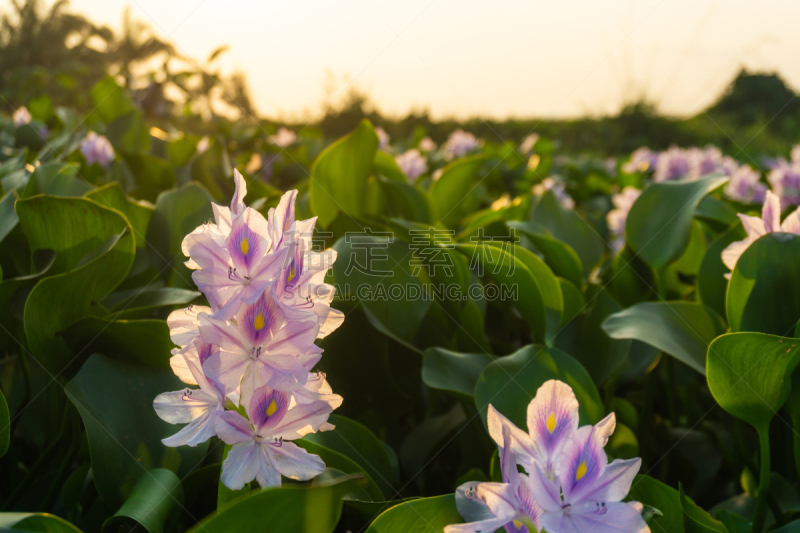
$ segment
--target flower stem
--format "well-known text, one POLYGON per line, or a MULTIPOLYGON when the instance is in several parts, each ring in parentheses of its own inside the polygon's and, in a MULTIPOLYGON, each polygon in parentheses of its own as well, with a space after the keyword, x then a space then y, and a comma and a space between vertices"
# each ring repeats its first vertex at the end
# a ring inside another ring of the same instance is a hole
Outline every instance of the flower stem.
POLYGON ((769 433, 769 423, 758 430, 760 451, 760 479, 758 488, 757 499, 753 517, 752 529, 751 533, 761 533, 764 528, 764 524, 766 516, 767 502, 770 480, 770 456, 769 433))

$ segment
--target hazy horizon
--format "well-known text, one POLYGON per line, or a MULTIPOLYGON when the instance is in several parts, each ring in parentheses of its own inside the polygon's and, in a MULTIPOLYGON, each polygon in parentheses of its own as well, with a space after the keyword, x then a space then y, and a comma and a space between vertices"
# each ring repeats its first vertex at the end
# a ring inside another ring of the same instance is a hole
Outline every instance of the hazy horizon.
POLYGON ((71 0, 70 9, 119 31, 124 8, 130 4, 133 17, 149 24, 160 37, 170 40, 178 52, 202 64, 211 51, 224 43, 231 48, 219 61, 224 71, 241 70, 247 75, 253 101, 260 115, 290 119, 314 119, 327 99, 336 102, 352 86, 367 94, 380 113, 398 117, 411 111, 428 110, 433 118, 568 118, 616 113, 622 106, 643 96, 657 105, 662 114, 692 116, 712 103, 742 67, 754 72, 777 72, 793 88, 800 87, 800 64, 792 61, 792 51, 800 48, 800 37, 793 23, 800 19, 800 5, 784 0, 754 1, 675 0, 671 1, 587 0, 553 3, 506 0, 487 5, 474 1, 428 0, 389 4, 363 0, 344 0, 334 4, 318 0, 289 4, 241 0, 232 8, 220 0, 126 1, 71 0))

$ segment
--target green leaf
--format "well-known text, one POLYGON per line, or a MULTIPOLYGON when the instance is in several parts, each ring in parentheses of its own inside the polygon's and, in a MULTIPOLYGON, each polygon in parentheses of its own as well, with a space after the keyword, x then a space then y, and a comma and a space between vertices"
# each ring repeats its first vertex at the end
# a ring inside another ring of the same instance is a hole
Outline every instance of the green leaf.
POLYGON ((598 293, 591 299, 592 307, 585 315, 575 318, 555 340, 555 345, 577 359, 587 370, 596 384, 600 385, 604 383, 626 362, 630 347, 630 340, 620 340, 608 336, 602 328, 603 322, 611 315, 621 310, 606 290, 600 289, 598 293))
POLYGON ((103 301, 103 305, 111 311, 111 316, 116 319, 138 318, 162 307, 170 307, 188 304, 202 295, 199 291, 169 287, 143 288, 136 288, 117 292, 110 295, 103 301))
POLYGON ((171 371, 116 361, 95 353, 89 358, 75 378, 65 386, 66 395, 78 409, 86 429, 95 485, 103 500, 112 505, 121 506, 132 493, 139 479, 153 468, 166 468, 174 472, 181 478, 200 464, 204 458, 207 443, 192 447, 167 448, 160 441, 178 431, 182 427, 162 421, 155 413, 151 403, 159 393, 183 389, 185 385, 171 371))
POLYGON ((544 256, 545 260, 555 274, 568 280, 577 287, 581 287, 583 283, 583 268, 580 257, 569 245, 552 237, 544 226, 533 222, 508 221, 507 225, 524 234, 544 256))
POLYGON ((726 182, 726 177, 710 177, 692 181, 681 181, 654 183, 647 187, 632 206, 627 219, 625 233, 628 244, 636 253, 657 270, 661 270, 682 254, 689 242, 692 221, 697 206, 706 195, 726 182))
POLYGON ((79 165, 75 163, 65 164, 58 162, 48 162, 38 166, 32 174, 22 196, 26 198, 39 194, 46 194, 56 196, 68 197, 81 196, 93 187, 78 175, 79 165))
POLYGON ((527 407, 541 385, 551 379, 561 380, 572 387, 579 402, 579 411, 581 424, 594 424, 603 417, 603 404, 597 389, 588 373, 578 361, 560 350, 533 345, 529 345, 508 356, 498 358, 486 367, 481 374, 475 389, 475 402, 485 424, 488 405, 491 404, 520 428, 525 428, 527 424, 526 412, 527 407))
POLYGON ((60 334, 75 353, 100 353, 117 360, 145 365, 157 368, 170 369, 171 349, 176 346, 170 339, 168 326, 164 320, 149 319, 135 320, 114 320, 112 315, 112 319, 104 319, 90 316, 82 319, 63 330, 60 334))
POLYGON ((134 109, 117 117, 107 124, 106 136, 116 151, 122 154, 128 155, 139 154, 144 154, 150 149, 150 135, 142 112, 138 109, 134 109))
POLYGON ((638 304, 608 317, 603 324, 604 331, 613 338, 622 339, 635 339, 650 345, 672 356, 702 374, 706 374, 705 355, 711 342, 725 331, 724 322, 715 312, 701 304, 678 301, 675 302, 647 302, 638 304))
POLYGON ((335 426, 334 430, 314 433, 306 435, 302 440, 312 442, 341 454, 361 466, 371 479, 375 481, 382 493, 391 498, 397 496, 397 490, 393 466, 384 444, 368 429, 354 420, 333 413, 327 421, 335 426))
POLYGON ((452 493, 447 495, 416 499, 393 507, 379 515, 365 533, 406 533, 420 531, 435 533, 443 532, 445 527, 452 524, 464 523, 455 505, 455 497, 452 493))
MULTIPOLYGON (((536 281, 541 293, 544 305, 558 314, 559 320, 563 310, 564 303, 560 283, 549 266, 532 252, 520 246, 513 246, 513 252, 514 258, 525 266, 529 270, 536 281)), ((501 249, 500 243, 493 242, 491 246, 501 249)))
POLYGON ((66 372, 71 375, 76 367, 68 368, 77 358, 60 334, 62 330, 90 314, 92 302, 101 299, 123 280, 132 265, 135 247, 131 233, 127 230, 120 236, 113 236, 105 243, 87 255, 87 262, 68 272, 43 279, 36 284, 29 294, 24 307, 24 326, 30 349, 39 362, 53 373, 66 372))
POLYGON ((439 221, 449 228, 454 228, 458 225, 458 221, 466 214, 474 211, 474 205, 470 200, 477 183, 477 172, 486 160, 482 154, 457 159, 444 167, 440 178, 432 183, 429 191, 430 195, 437 207, 439 221))
POLYGON ((665 531, 671 533, 684 533, 683 514, 679 492, 657 480, 645 475, 637 475, 632 484, 627 499, 631 501, 637 501, 661 510, 662 516, 656 516, 652 518, 652 531, 665 531))
POLYGON ((150 533, 161 533, 171 511, 177 506, 182 506, 184 497, 181 481, 172 471, 166 469, 158 468, 149 471, 141 477, 133 488, 129 497, 116 513, 103 524, 102 533, 129 533, 140 526, 150 533))
POLYGON ((385 237, 368 234, 354 234, 338 240, 333 247, 341 259, 336 261, 333 266, 333 272, 337 283, 343 291, 349 289, 350 296, 358 297, 371 323, 382 332, 403 342, 411 343, 431 303, 430 299, 420 298, 407 298, 411 291, 416 291, 417 295, 421 295, 423 287, 419 279, 414 275, 410 266, 412 256, 407 244, 396 239, 391 242, 385 237), (394 286, 399 286, 403 291, 399 298, 393 297, 389 289, 394 286))
POLYGON ((610 288, 616 299, 623 307, 628 307, 646 300, 655 300, 658 296, 657 289, 659 281, 654 269, 641 258, 633 253, 629 248, 625 247, 612 259, 611 278, 608 283, 610 288))
POLYGON ((727 316, 725 303, 728 281, 725 277, 729 270, 722 261, 721 256, 723 250, 733 242, 744 239, 746 235, 741 225, 737 225, 724 232, 709 244, 702 261, 697 279, 697 289, 701 302, 722 316, 727 316))
POLYGON ((101 187, 93 190, 85 194, 84 196, 93 200, 102 206, 117 210, 125 216, 132 228, 137 248, 145 248, 145 237, 148 225, 154 209, 152 205, 146 202, 138 201, 128 197, 123 191, 121 185, 117 182, 113 182, 101 187))
POLYGON ((706 196, 697 207, 695 214, 696 217, 703 218, 720 224, 726 227, 730 226, 738 221, 737 212, 729 203, 711 196, 706 196))
POLYGON ((0 390, 0 458, 7 452, 10 441, 11 427, 10 414, 6 400, 2 390, 0 390))
MULTIPOLYGON (((22 229, 27 237, 31 252, 42 249, 49 249, 57 252, 56 260, 50 270, 51 274, 66 272, 75 268, 85 256, 102 245, 111 237, 119 234, 129 228, 127 221, 116 211, 106 208, 91 200, 84 198, 64 198, 52 196, 37 196, 16 201, 16 209, 22 229)), ((102 291, 110 288, 102 284, 102 291)), ((132 241, 132 236, 125 239, 132 241)))
POLYGON ((717 403, 730 414, 753 425, 760 432, 765 431, 776 412, 783 406, 789 394, 791 385, 791 374, 800 362, 800 339, 784 338, 766 334, 765 333, 727 333, 714 340, 708 348, 707 377, 709 388, 717 403))
POLYGON ((214 217, 211 207, 212 199, 206 190, 199 184, 193 182, 176 189, 172 189, 159 194, 146 234, 147 250, 151 262, 169 286, 194 289, 190 270, 183 264, 186 259, 181 250, 181 244, 185 236, 214 217))
POLYGON ((797 322, 800 317, 800 235, 784 233, 770 233, 759 238, 746 249, 737 262, 728 286, 726 305, 729 324, 732 332, 753 331, 785 336, 793 335, 797 322))
POLYGON ((311 168, 310 195, 311 208, 318 217, 319 224, 323 227, 327 227, 340 211, 356 218, 363 213, 367 180, 372 170, 378 141, 371 123, 364 119, 353 132, 331 144, 317 157, 311 168))
POLYGON ((772 530, 771 533, 800 533, 800 520, 795 520, 779 528, 772 530))
POLYGON ((135 109, 132 101, 123 88, 119 86, 111 76, 107 76, 95 84, 91 91, 92 100, 95 107, 95 111, 104 122, 108 123, 118 117, 135 109))
POLYGON ((269 488, 251 492, 207 518, 190 530, 191 533, 235 533, 264 531, 267 526, 270 531, 300 533, 331 533, 339 521, 342 499, 363 485, 363 479, 354 476, 350 476, 317 486, 285 485, 279 488, 269 488))
POLYGON ((533 211, 532 220, 544 226, 554 238, 567 244, 574 250, 580 259, 584 275, 588 276, 602 256, 605 250, 604 242, 593 227, 575 211, 563 207, 551 191, 547 191, 541 198, 533 211))
POLYGON ((684 531, 687 533, 728 533, 727 528, 720 522, 712 517, 684 494, 682 486, 680 486, 679 491, 680 503, 682 508, 684 531))
POLYGON ((58 533, 81 533, 79 529, 72 524, 54 515, 43 513, 9 512, 5 513, 0 513, 0 531, 18 531, 39 532, 58 533))
POLYGON ((473 395, 479 376, 486 366, 494 360, 492 356, 485 353, 461 353, 433 347, 427 349, 424 355, 422 370, 422 379, 425 384, 432 388, 445 391, 460 399, 470 402, 474 401, 473 395))
POLYGON ((134 177, 135 188, 130 193, 135 197, 154 202, 161 192, 174 187, 176 183, 176 176, 174 170, 167 161, 158 157, 148 154, 140 154, 126 156, 126 161, 134 177))
POLYGON ((19 218, 15 209, 15 203, 18 197, 16 193, 12 190, 0 200, 0 242, 15 228, 19 221, 19 218))
POLYGON ((388 202, 393 206, 395 210, 405 218, 411 221, 432 224, 436 215, 434 215, 435 208, 426 194, 410 183, 396 181, 380 176, 379 182, 383 189, 388 202))
POLYGON ((393 157, 389 154, 381 150, 375 151, 374 164, 374 168, 375 172, 393 182, 408 183, 408 179, 398 165, 393 157))
POLYGON ((320 456, 327 468, 332 468, 340 471, 346 474, 359 474, 364 475, 367 481, 364 488, 368 497, 374 501, 384 501, 385 497, 375 481, 363 466, 347 456, 335 450, 324 445, 305 438, 294 442, 311 454, 320 456))
POLYGON ((568 323, 580 314, 583 310, 585 306, 584 296, 576 286, 566 279, 559 277, 558 280, 561 288, 562 296, 564 303, 564 311, 562 312, 561 325, 568 323))
POLYGON ((456 249, 460 251, 474 263, 482 266, 484 273, 494 279, 500 287, 498 292, 502 294, 503 290, 512 291, 515 286, 519 289, 516 300, 511 302, 530 326, 533 339, 539 342, 544 342, 546 333, 546 315, 544 301, 538 281, 522 260, 517 258, 517 252, 521 249, 512 243, 507 243, 506 247, 502 248, 485 244, 456 244, 456 249))
MULTIPOLYGON (((191 166, 191 178, 203 185, 215 199, 219 200, 230 197, 234 189, 232 177, 233 170, 228 153, 221 142, 214 141, 207 150, 193 159, 191 166)), ((252 181, 258 184, 258 179, 252 181)))

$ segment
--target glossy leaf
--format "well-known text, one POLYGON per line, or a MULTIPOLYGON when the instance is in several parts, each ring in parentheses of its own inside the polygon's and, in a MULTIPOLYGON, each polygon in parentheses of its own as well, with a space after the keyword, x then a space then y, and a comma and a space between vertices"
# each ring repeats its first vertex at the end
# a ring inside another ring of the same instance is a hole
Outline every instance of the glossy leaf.
POLYGON ((19 221, 19 218, 15 210, 15 203, 18 197, 16 193, 12 190, 5 195, 0 202, 0 242, 15 228, 19 221))
POLYGON ((153 265, 167 284, 171 286, 191 289, 195 288, 191 278, 191 271, 183 264, 186 259, 181 250, 181 244, 185 236, 199 226, 213 219, 211 204, 212 199, 203 187, 195 183, 190 183, 177 189, 172 189, 159 194, 148 228, 146 236, 148 255, 153 265))
POLYGON ((457 159, 445 166, 439 179, 433 182, 430 188, 429 193, 437 207, 439 222, 450 228, 455 228, 462 216, 472 211, 474 207, 470 199, 476 185, 477 172, 484 163, 484 157, 480 154, 457 159))
POLYGON ((113 77, 107 76, 98 82, 92 87, 91 94, 92 100, 95 107, 95 112, 99 115, 101 119, 107 123, 124 114, 133 110, 134 106, 126 91, 116 83, 113 77))
POLYGON ((697 288, 701 302, 722 316, 726 316, 726 296, 728 281, 725 277, 729 270, 722 261, 721 256, 724 249, 732 243, 743 239, 747 236, 740 224, 726 231, 709 243, 701 264, 697 279, 697 288))
POLYGON ((324 445, 304 438, 294 442, 299 446, 303 448, 311 454, 319 456, 328 468, 335 469, 346 474, 362 475, 365 476, 367 481, 364 488, 368 497, 375 501, 383 501, 385 497, 373 478, 369 475, 364 467, 347 456, 324 445))
MULTIPOLYGON (((588 276, 602 256, 605 250, 604 242, 589 222, 576 212, 562 206, 559 201, 551 191, 547 191, 541 198, 533 211, 532 220, 544 226, 554 238, 567 244, 573 249, 580 259, 584 275, 588 276)), ((558 274, 565 278, 565 271, 558 274)))
POLYGON ((0 457, 4 456, 8 449, 10 441, 11 429, 11 423, 9 409, 3 392, 0 389, 0 457))
POLYGON ((672 533, 684 533, 682 505, 680 499, 680 493, 676 490, 653 478, 640 474, 635 477, 627 497, 628 501, 637 501, 655 508, 661 512, 662 516, 654 516, 651 520, 651 531, 666 531, 672 533))
POLYGON ((170 350, 176 345, 170 340, 168 326, 164 320, 149 319, 133 320, 115 320, 113 312, 109 319, 86 317, 64 329, 60 334, 76 354, 83 353, 87 355, 93 353, 100 353, 117 360, 145 365, 156 368, 170 369, 169 360, 171 356, 170 350))
POLYGON ((153 212, 153 206, 147 202, 138 201, 128 197, 123 191, 118 182, 113 182, 102 187, 97 188, 85 194, 85 197, 92 199, 99 204, 109 208, 115 209, 123 214, 131 225, 136 243, 137 248, 145 248, 145 237, 151 216, 153 212))
POLYGON ((770 233, 760 238, 750 245, 740 257, 729 282, 726 303, 727 314, 731 331, 754 331, 785 336, 793 334, 800 315, 800 235, 784 233, 770 233))
POLYGON ((580 257, 568 244, 552 237, 544 226, 531 222, 509 221, 506 225, 524 234, 544 256, 546 262, 557 276, 567 279, 577 287, 582 287, 584 274, 580 257))
POLYGON ((59 162, 50 162, 39 165, 32 174, 22 196, 27 198, 39 194, 45 194, 64 197, 73 197, 80 196, 93 188, 86 180, 78 175, 79 166, 75 163, 67 164, 59 162))
POLYGON ((368 475, 378 486, 383 494, 390 498, 396 497, 399 486, 395 483, 393 466, 384 444, 366 427, 355 421, 333 413, 327 421, 335 426, 334 430, 309 434, 304 437, 304 441, 309 441, 339 453, 361 466, 368 475))
POLYGON ((263 531, 267 523, 270 531, 301 533, 331 533, 339 521, 342 499, 362 486, 363 478, 351 477, 339 478, 326 484, 317 486, 285 485, 279 488, 270 488, 252 491, 204 520, 191 529, 190 533, 239 533, 253 531, 263 531))
POLYGON ((422 374, 422 379, 425 384, 432 388, 445 391, 465 401, 472 402, 475 388, 481 373, 487 365, 495 359, 486 353, 461 353, 433 347, 426 350, 423 361, 422 374))
POLYGON ((164 529, 164 524, 172 510, 183 505, 184 494, 180 479, 172 471, 158 467, 141 476, 125 502, 115 514, 104 523, 102 533, 129 533, 140 526, 150 533, 161 533, 164 529))
POLYGON ((311 168, 310 193, 310 200, 313 211, 318 217, 319 224, 323 227, 327 227, 340 211, 354 217, 360 216, 363 211, 367 180, 372 170, 374 157, 378 144, 378 139, 370 122, 364 119, 353 132, 327 147, 317 158, 311 168))
POLYGON ((791 374, 800 362, 800 340, 759 333, 730 333, 719 337, 708 347, 707 376, 709 388, 717 403, 734 416, 749 423, 760 431, 765 431, 774 415, 784 404, 789 394, 791 385, 791 374))
POLYGON ((447 495, 428 498, 421 498, 401 504, 391 508, 379 515, 365 533, 406 533, 414 531, 429 531, 433 533, 441 533, 447 525, 463 523, 455 504, 455 497, 452 493, 447 495))
POLYGON ((728 533, 727 528, 719 521, 710 516, 708 513, 698 506, 685 495, 681 486, 679 491, 680 502, 683 512, 684 531, 687 533, 728 533))
POLYGON ((9 531, 13 532, 22 531, 37 532, 60 533, 81 533, 79 529, 72 524, 56 516, 45 513, 7 512, 0 514, 0 531, 9 531))
POLYGON ((603 324, 603 328, 610 337, 618 339, 635 339, 650 345, 674 357, 698 372, 705 374, 705 355, 711 342, 726 330, 722 320, 715 312, 701 304, 677 301, 675 302, 647 302, 638 304, 608 317, 603 324))
POLYGON ((726 182, 728 178, 720 177, 710 177, 692 181, 681 181, 654 183, 647 187, 633 205, 627 218, 625 233, 627 242, 631 249, 657 270, 662 269, 682 254, 689 242, 692 218, 698 205, 706 195, 726 182))
POLYGON ((165 468, 175 472, 179 479, 201 464, 208 443, 192 447, 167 448, 160 440, 175 433, 182 427, 162 421, 152 408, 153 399, 162 392, 180 390, 186 386, 171 371, 116 361, 102 355, 94 354, 89 358, 75 378, 65 386, 66 395, 78 409, 86 429, 96 488, 103 499, 110 504, 121 506, 133 492, 137 482, 153 468, 165 468))
POLYGON ((527 406, 543 383, 551 379, 557 379, 563 381, 572 387, 579 402, 581 424, 595 423, 603 417, 603 404, 597 389, 589 374, 578 361, 560 350, 533 345, 529 345, 508 356, 498 358, 484 369, 479 378, 475 391, 475 404, 478 408, 485 423, 488 405, 491 404, 519 427, 525 429, 527 406))

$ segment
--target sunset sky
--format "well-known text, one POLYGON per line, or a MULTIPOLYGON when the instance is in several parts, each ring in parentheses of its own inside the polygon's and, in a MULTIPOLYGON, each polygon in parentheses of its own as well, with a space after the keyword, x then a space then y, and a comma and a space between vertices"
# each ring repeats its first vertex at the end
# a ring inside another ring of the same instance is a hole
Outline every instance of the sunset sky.
POLYGON ((399 116, 413 109, 429 109, 434 117, 570 117, 611 113, 640 93, 648 96, 664 113, 690 115, 710 104, 742 66, 755 71, 778 71, 793 88, 800 88, 799 34, 800 2, 789 0, 591 0, 545 1, 406 0, 395 2, 368 0, 303 1, 221 0, 71 0, 72 9, 114 28, 120 28, 123 9, 130 4, 134 17, 150 23, 161 37, 170 39, 178 51, 201 62, 221 43, 232 47, 220 63, 225 71, 239 69, 247 73, 255 105, 262 115, 286 118, 313 117, 322 109, 324 99, 336 101, 351 83, 369 95, 380 111, 399 116), (326 79, 335 79, 333 93, 325 94, 326 79))

